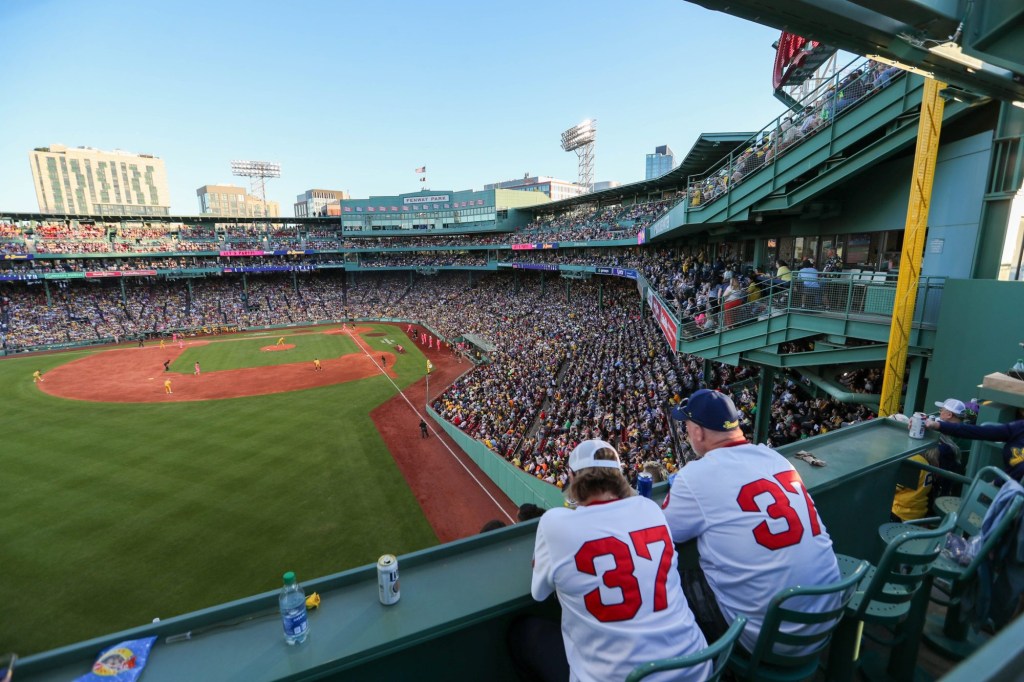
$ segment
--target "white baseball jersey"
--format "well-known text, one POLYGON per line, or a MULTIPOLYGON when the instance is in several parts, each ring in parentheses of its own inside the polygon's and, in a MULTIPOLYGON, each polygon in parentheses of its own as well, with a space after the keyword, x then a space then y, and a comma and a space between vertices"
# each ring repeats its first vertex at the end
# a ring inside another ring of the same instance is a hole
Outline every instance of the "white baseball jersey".
MULTIPOLYGON (((749 618, 739 642, 748 650, 753 649, 771 599, 784 588, 836 582, 840 574, 830 538, 798 473, 784 457, 766 446, 746 443, 712 450, 680 470, 662 506, 675 543, 697 538, 701 567, 727 622, 742 613, 749 618)), ((833 608, 840 602, 837 595, 787 601, 788 606, 812 611, 833 608)))
MULTIPOLYGON (((684 596, 678 574, 676 553, 662 511, 649 499, 637 496, 606 503, 593 504, 574 510, 555 508, 541 516, 536 537, 531 595, 540 602, 556 590, 562 609, 561 628, 572 679, 584 682, 622 681, 636 666, 646 662, 698 652, 707 645, 684 596)), ((703 680, 712 672, 708 662, 687 671, 671 671, 646 678, 652 680, 703 680)))

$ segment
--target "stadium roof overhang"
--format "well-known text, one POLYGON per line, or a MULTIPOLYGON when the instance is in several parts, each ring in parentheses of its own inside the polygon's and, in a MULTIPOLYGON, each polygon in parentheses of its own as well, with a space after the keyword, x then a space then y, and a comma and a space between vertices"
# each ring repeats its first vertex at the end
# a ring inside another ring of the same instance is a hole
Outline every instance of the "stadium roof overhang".
POLYGON ((486 352, 491 352, 496 351, 497 347, 484 338, 474 334, 468 333, 464 333, 462 336, 465 340, 486 352))
POLYGON ((687 0, 705 8, 729 14, 865 56, 875 55, 928 72, 938 79, 969 92, 1024 104, 1024 4, 1018 0, 993 1, 961 0, 687 0))
POLYGON ((688 177, 706 171, 718 161, 744 145, 757 133, 751 132, 729 132, 725 133, 702 133, 677 167, 655 178, 636 182, 580 196, 530 207, 527 209, 547 213, 556 213, 577 205, 597 203, 618 203, 627 198, 632 198, 666 190, 681 189, 687 185, 688 177))

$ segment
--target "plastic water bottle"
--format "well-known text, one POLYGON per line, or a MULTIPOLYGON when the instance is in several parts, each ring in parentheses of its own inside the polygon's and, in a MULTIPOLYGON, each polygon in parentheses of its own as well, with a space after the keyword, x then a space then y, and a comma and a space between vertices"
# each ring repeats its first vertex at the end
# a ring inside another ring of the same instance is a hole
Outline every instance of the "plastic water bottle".
POLYGON ((294 572, 288 571, 283 576, 283 586, 279 596, 279 604, 286 642, 290 645, 300 644, 305 641, 308 635, 308 627, 307 612, 304 592, 301 586, 296 580, 294 572))

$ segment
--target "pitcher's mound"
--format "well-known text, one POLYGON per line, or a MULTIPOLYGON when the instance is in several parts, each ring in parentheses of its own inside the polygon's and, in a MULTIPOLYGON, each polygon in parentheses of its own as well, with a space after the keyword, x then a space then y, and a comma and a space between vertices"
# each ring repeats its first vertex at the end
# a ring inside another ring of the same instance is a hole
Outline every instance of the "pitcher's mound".
POLYGON ((281 345, 274 345, 262 347, 260 350, 266 352, 284 351, 285 350, 293 349, 296 346, 293 344, 285 344, 281 345))

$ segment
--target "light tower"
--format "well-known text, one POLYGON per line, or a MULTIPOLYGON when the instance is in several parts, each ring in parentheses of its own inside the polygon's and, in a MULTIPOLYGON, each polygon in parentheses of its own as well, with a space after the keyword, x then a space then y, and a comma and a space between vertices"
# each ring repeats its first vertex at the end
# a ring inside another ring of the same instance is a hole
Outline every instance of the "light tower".
POLYGON ((561 147, 566 152, 575 151, 578 158, 578 183, 587 188, 588 192, 592 190, 593 184, 594 149, 596 138, 596 119, 588 119, 563 132, 561 136, 561 147))
POLYGON ((281 178, 281 165, 273 162, 259 161, 247 161, 233 160, 230 165, 234 176, 250 177, 250 192, 255 195, 259 189, 259 195, 263 203, 264 218, 268 217, 268 207, 266 198, 265 187, 267 178, 281 178))

